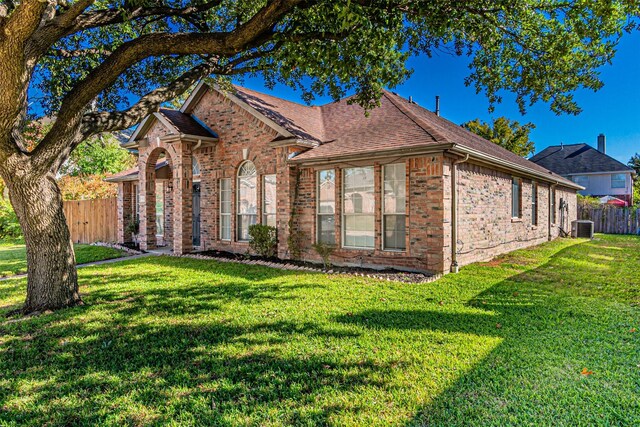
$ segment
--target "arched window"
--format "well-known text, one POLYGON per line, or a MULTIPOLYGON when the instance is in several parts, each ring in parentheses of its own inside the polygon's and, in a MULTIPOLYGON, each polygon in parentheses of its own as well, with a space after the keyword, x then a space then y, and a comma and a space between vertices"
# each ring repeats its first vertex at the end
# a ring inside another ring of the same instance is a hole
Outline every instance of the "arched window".
POLYGON ((250 225, 257 223, 257 174, 255 166, 252 162, 247 161, 242 164, 238 170, 237 183, 237 240, 242 241, 249 241, 249 236, 248 230, 250 225))
POLYGON ((200 169, 200 165, 196 157, 194 156, 192 156, 192 175, 195 176, 199 176, 201 172, 200 169))

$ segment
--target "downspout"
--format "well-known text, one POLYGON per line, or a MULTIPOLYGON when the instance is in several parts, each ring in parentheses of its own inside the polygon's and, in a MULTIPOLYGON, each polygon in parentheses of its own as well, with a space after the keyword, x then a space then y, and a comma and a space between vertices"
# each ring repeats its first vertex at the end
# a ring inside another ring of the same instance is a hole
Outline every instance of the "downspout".
POLYGON ((457 273, 459 270, 457 259, 457 221, 457 165, 466 162, 469 158, 469 154, 466 154, 464 158, 452 162, 451 179, 451 228, 452 226, 451 235, 451 248, 452 252, 451 257, 452 261, 450 269, 451 273, 457 273))
POLYGON ((554 199, 554 203, 552 204, 551 201, 552 196, 554 196, 554 191, 558 183, 556 182, 555 184, 551 184, 549 187, 548 202, 548 241, 552 241, 552 217, 553 219, 554 212, 552 212, 552 207, 553 205, 553 209, 555 209, 555 196, 554 199))
POLYGON ((199 149, 202 143, 202 140, 200 139, 198 139, 198 141, 195 146, 192 147, 192 153, 196 151, 198 149, 199 149))

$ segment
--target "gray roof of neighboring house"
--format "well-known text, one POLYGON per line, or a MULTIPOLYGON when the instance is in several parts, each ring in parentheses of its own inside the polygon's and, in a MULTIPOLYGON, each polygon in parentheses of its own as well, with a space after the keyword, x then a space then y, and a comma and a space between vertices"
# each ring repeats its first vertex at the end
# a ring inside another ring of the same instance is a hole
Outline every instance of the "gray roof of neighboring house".
POLYGON ((601 152, 586 143, 576 144, 556 146, 550 146, 534 156, 529 160, 560 175, 564 176, 585 173, 610 172, 633 172, 633 170, 619 161, 601 152))

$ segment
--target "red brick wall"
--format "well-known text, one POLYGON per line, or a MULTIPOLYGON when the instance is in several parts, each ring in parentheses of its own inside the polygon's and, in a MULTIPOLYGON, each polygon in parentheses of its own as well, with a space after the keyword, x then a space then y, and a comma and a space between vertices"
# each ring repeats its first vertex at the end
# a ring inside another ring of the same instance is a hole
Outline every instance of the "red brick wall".
MULTIPOLYGON (((303 260, 321 261, 311 245, 316 241, 316 179, 318 169, 336 169, 336 209, 335 216, 337 249, 331 262, 337 264, 386 267, 447 272, 451 264, 451 181, 452 159, 443 154, 393 159, 387 163, 405 162, 407 191, 406 208, 406 250, 401 252, 382 250, 382 167, 385 162, 360 162, 317 168, 298 168, 286 163, 292 148, 273 148, 268 145, 277 135, 270 127, 222 95, 210 91, 203 96, 192 113, 218 134, 219 141, 194 151, 192 142, 162 143, 156 139, 165 132, 159 123, 149 131, 149 145, 139 150, 141 231, 149 234, 142 239, 143 246, 155 246, 155 196, 153 163, 160 152, 166 152, 173 170, 171 180, 165 188, 166 238, 178 253, 192 251, 191 218, 192 184, 191 161, 192 155, 200 162, 201 205, 201 246, 195 249, 217 249, 243 253, 248 250, 248 243, 236 241, 236 179, 238 167, 246 158, 254 163, 257 170, 258 222, 261 222, 262 194, 262 177, 267 174, 277 174, 277 202, 278 256, 289 258, 287 242, 291 220, 293 229, 302 233, 303 260), (375 246, 372 250, 341 248, 342 194, 342 168, 373 165, 375 178, 375 246), (221 178, 231 178, 232 200, 231 231, 232 241, 220 241, 219 206, 219 190, 221 178)), ((511 216, 511 175, 467 162, 458 166, 458 261, 460 265, 487 259, 511 250, 543 242, 558 235, 557 226, 553 226, 549 233, 548 208, 549 185, 539 183, 539 223, 537 227, 531 226, 531 180, 522 180, 522 220, 513 222, 511 216)), ((576 217, 576 192, 558 188, 556 192, 558 209, 560 197, 567 200, 569 210, 565 228, 569 228, 570 221, 576 217)), ((122 209, 126 211, 127 187, 122 184, 122 209)))
MULTIPOLYGON (((511 195, 512 175, 469 162, 457 165, 458 205, 458 234, 457 241, 458 265, 464 265, 474 262, 488 260, 496 256, 516 249, 538 244, 557 237, 559 233, 560 213, 557 214, 557 223, 549 227, 549 199, 550 189, 547 183, 538 182, 538 226, 532 225, 532 179, 522 178, 522 189, 521 206, 522 218, 513 219, 511 209, 511 195)), ((559 208, 559 201, 561 197, 569 202, 566 230, 570 228, 570 222, 576 218, 576 197, 575 192, 559 186, 556 190, 556 207, 559 208)), ((447 164, 444 187, 451 188, 451 159, 447 158, 447 164)), ((451 241, 445 243, 445 269, 451 265, 451 241)), ((451 212, 450 207, 447 211, 450 234, 450 224, 451 212)))
POLYGON ((217 92, 209 91, 202 98, 192 113, 214 131, 220 139, 212 147, 202 148, 194 153, 200 163, 201 201, 201 249, 215 249, 239 252, 246 252, 249 245, 245 242, 236 242, 236 191, 238 167, 245 161, 243 149, 247 154, 246 160, 252 161, 256 166, 258 177, 258 221, 261 222, 262 206, 262 179, 264 175, 277 174, 278 209, 276 215, 276 221, 280 243, 278 252, 285 253, 288 215, 286 207, 289 203, 289 173, 286 159, 288 152, 286 148, 272 148, 268 145, 278 134, 255 117, 217 92), (220 241, 219 216, 219 188, 221 178, 231 178, 232 198, 231 234, 232 242, 220 241))
MULTIPOLYGON (((337 248, 332 257, 332 263, 339 265, 394 267, 415 270, 443 271, 443 259, 442 245, 445 236, 443 222, 443 200, 442 155, 415 158, 394 159, 392 163, 405 162, 407 174, 406 224, 407 228, 407 250, 400 252, 382 250, 382 224, 381 205, 382 164, 378 162, 362 162, 355 164, 333 166, 336 172, 336 212, 335 216, 337 248), (342 220, 342 168, 355 166, 374 166, 375 213, 375 247, 371 249, 350 249, 342 248, 341 224, 342 220)), ((298 186, 298 197, 295 203, 295 227, 304 233, 304 259, 314 261, 322 261, 311 245, 316 241, 316 187, 317 171, 333 167, 324 167, 316 169, 306 168, 301 169, 298 186)))

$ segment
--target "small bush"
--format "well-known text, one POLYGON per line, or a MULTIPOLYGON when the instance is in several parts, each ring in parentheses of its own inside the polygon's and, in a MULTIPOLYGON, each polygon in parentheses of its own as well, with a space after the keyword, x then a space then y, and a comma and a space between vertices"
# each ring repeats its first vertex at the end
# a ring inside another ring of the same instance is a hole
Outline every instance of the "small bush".
POLYGON ((132 234, 133 235, 138 235, 139 233, 139 229, 140 225, 139 220, 134 219, 130 219, 130 220, 127 224, 125 231, 132 234))
POLYGON ((0 239, 13 238, 18 238, 22 236, 22 230, 19 224, 18 219, 9 200, 5 199, 0 199, 0 239))
POLYGON ((251 249, 260 256, 269 258, 275 256, 277 245, 277 231, 275 227, 259 224, 249 225, 249 230, 250 240, 249 244, 251 249))
POLYGON ((314 250, 320 255, 323 261, 324 267, 325 269, 329 269, 331 266, 330 258, 336 248, 335 245, 325 244, 327 243, 318 242, 313 245, 314 250))
POLYGON ((586 208, 597 208, 602 207, 602 205, 599 198, 591 196, 584 196, 578 193, 577 198, 577 203, 579 207, 586 208))

